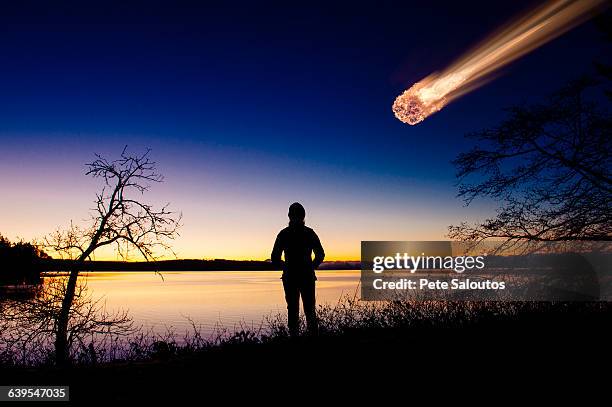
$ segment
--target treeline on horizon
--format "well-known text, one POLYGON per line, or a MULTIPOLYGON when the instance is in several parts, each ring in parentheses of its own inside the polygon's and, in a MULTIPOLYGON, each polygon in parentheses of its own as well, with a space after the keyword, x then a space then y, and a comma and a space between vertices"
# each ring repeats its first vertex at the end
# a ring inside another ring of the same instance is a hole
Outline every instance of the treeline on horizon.
POLYGON ((0 233, 0 283, 27 283, 31 284, 39 282, 40 278, 40 272, 44 270, 46 264, 51 258, 47 254, 30 243, 21 241, 15 243, 11 242, 0 233))
MULTIPOLYGON (((72 271, 77 263, 73 260, 53 258, 46 253, 30 243, 21 241, 13 243, 0 234, 0 283, 9 284, 27 283, 31 284, 39 282, 41 272, 52 271, 72 271)), ((208 260, 198 259, 178 259, 176 260, 163 260, 154 262, 140 261, 135 262, 121 261, 87 261, 79 267, 79 271, 268 271, 273 269, 271 261, 212 259, 208 260)), ((331 261, 322 263, 320 269, 360 269, 360 261, 331 261)))
MULTIPOLYGON (((90 261, 86 262, 80 267, 81 271, 268 271, 273 270, 270 260, 263 261, 253 260, 238 260, 216 259, 207 260, 199 259, 177 259, 175 260, 163 260, 152 262, 140 261, 136 262, 118 261, 90 261)), ((74 263, 72 260, 52 259, 48 259, 43 262, 44 266, 44 271, 63 271, 70 270, 74 263)), ((360 269, 360 261, 331 261, 322 263, 320 269, 338 270, 349 269, 360 269)))
MULTIPOLYGON (((40 282, 40 276, 42 272, 66 272, 74 269, 78 263, 74 260, 53 258, 33 244, 21 241, 13 243, 0 234, 0 284, 35 284, 40 282)), ((261 261, 255 260, 201 259, 174 259, 176 260, 144 261, 87 261, 79 265, 78 270, 84 272, 107 271, 135 272, 142 271, 269 271, 274 269, 270 260, 261 261)), ((546 267, 584 269, 590 269, 586 260, 579 256, 563 254, 551 255, 542 254, 533 256, 488 256, 487 266, 495 268, 511 268, 524 267, 531 268, 546 267), (576 266, 581 263, 581 267, 576 266)), ((325 270, 361 270, 361 261, 326 261, 318 269, 325 270)), ((609 252, 605 252, 596 264, 609 264, 603 258, 609 259, 609 252)))

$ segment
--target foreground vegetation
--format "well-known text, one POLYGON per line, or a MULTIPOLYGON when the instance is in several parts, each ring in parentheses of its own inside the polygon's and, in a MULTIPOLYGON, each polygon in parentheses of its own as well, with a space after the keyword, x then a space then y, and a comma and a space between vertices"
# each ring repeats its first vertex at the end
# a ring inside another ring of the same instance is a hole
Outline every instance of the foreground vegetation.
MULTIPOLYGON (((71 364, 60 368, 55 364, 52 343, 34 348, 26 356, 17 346, 0 348, 0 383, 14 385, 70 385, 70 400, 91 403, 93 396, 97 402, 191 402, 195 399, 227 397, 234 403, 265 399, 285 401, 281 396, 288 391, 303 402, 318 402, 323 398, 360 398, 364 392, 379 397, 389 394, 401 394, 409 383, 418 379, 419 388, 455 383, 456 378, 478 379, 479 386, 494 386, 520 379, 522 387, 539 382, 543 368, 546 376, 579 372, 583 378, 593 371, 589 364, 605 365, 609 359, 609 324, 612 308, 609 303, 463 302, 410 302, 366 303, 347 297, 336 304, 319 307, 320 333, 315 337, 289 338, 283 315, 272 315, 256 327, 242 327, 235 331, 219 328, 213 336, 205 337, 197 326, 187 333, 179 335, 171 331, 163 335, 127 329, 119 333, 104 330, 104 317, 88 326, 96 331, 75 341, 71 353, 71 364)), ((85 320, 80 320, 79 326, 87 332, 85 320)))
MULTIPOLYGON (((336 304, 319 306, 319 337, 302 337, 302 341, 346 340, 352 337, 370 341, 393 340, 407 336, 415 337, 439 328, 460 328, 464 330, 491 330, 502 329, 528 333, 532 330, 598 328, 605 325, 612 313, 612 306, 605 302, 470 302, 424 301, 364 302, 347 296, 336 304)), ((71 353, 71 366, 98 366, 106 364, 157 361, 168 361, 239 346, 269 346, 296 342, 296 338, 290 338, 284 315, 270 315, 257 326, 241 326, 234 330, 219 326, 213 334, 204 335, 201 328, 193 323, 191 331, 179 333, 171 329, 162 334, 134 327, 126 312, 108 316, 96 305, 84 300, 81 306, 76 308, 71 334, 73 340, 71 353)), ((4 335, 0 348, 0 365, 6 367, 50 367, 55 365, 52 341, 53 325, 30 325, 29 330, 39 329, 43 332, 22 331, 12 336, 4 335)), ((4 321, 11 319, 5 308, 4 321)))

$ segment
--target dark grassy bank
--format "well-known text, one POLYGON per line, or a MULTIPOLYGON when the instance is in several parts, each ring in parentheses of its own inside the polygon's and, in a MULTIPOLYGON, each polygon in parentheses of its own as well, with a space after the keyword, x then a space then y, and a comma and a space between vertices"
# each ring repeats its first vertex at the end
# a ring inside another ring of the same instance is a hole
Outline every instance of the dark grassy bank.
POLYGON ((288 338, 282 321, 271 320, 266 334, 248 331, 238 332, 211 343, 192 337, 192 341, 182 346, 170 341, 153 341, 143 348, 137 357, 105 363, 86 362, 61 370, 48 365, 31 368, 5 366, 2 370, 1 384, 70 384, 72 400, 89 402, 95 394, 96 401, 187 400, 191 398, 212 397, 228 386, 234 391, 226 396, 233 400, 252 400, 263 393, 272 396, 282 389, 308 389, 298 398, 316 400, 324 389, 345 389, 353 397, 366 390, 378 388, 388 389, 392 383, 407 385, 415 380, 439 383, 460 378, 472 378, 480 382, 493 379, 492 375, 517 371, 515 379, 526 385, 525 380, 544 371, 548 381, 552 375, 590 375, 595 365, 608 366, 610 359, 609 345, 612 308, 608 303, 392 303, 380 305, 361 305, 347 301, 336 306, 320 308, 321 330, 319 337, 288 338))

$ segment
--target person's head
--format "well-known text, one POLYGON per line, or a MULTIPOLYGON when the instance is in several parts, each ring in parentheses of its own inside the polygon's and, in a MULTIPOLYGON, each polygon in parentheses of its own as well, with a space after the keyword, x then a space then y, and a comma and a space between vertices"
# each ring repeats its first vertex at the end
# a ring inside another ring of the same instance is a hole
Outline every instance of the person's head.
POLYGON ((292 204, 291 204, 289 208, 288 216, 290 220, 290 224, 304 224, 305 214, 305 209, 300 203, 296 202, 292 204))

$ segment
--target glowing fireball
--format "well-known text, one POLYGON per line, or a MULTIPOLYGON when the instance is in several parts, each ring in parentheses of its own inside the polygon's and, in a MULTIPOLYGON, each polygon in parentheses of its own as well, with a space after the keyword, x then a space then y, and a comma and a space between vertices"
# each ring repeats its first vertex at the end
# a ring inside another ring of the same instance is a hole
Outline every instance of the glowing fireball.
POLYGON ((440 110, 451 101, 471 91, 489 80, 492 73, 545 43, 553 39, 606 8, 606 0, 551 0, 492 35, 478 46, 465 54, 440 73, 431 74, 415 84, 396 98, 392 108, 395 115, 400 121, 412 125, 418 124, 432 114, 440 110))

